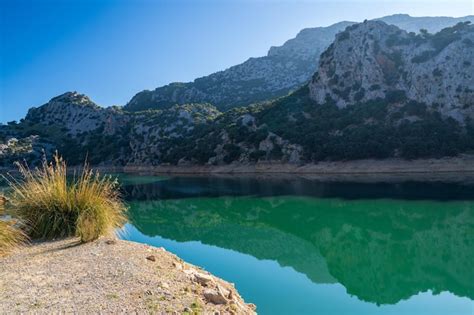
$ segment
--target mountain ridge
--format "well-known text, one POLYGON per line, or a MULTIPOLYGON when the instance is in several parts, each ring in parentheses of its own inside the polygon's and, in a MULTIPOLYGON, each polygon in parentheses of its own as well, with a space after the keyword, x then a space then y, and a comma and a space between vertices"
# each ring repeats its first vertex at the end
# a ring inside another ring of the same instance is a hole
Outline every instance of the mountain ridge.
POLYGON ((37 162, 40 148, 45 148, 49 154, 58 149, 72 165, 81 164, 87 158, 94 165, 148 166, 167 165, 187 166, 198 165, 220 166, 229 164, 244 165, 261 162, 270 163, 305 164, 323 161, 400 158, 405 159, 438 158, 472 152, 474 148, 473 91, 470 87, 472 79, 471 67, 474 62, 474 26, 462 22, 436 33, 411 34, 380 21, 368 21, 347 27, 325 51, 321 56, 319 70, 313 74, 314 79, 289 95, 256 103, 245 107, 237 107, 224 112, 209 102, 175 105, 162 109, 129 112, 117 107, 101 108, 85 96, 72 92, 61 95, 40 107, 32 109, 21 123, 0 127, 0 159, 4 166, 21 159, 37 162), (453 97, 439 96, 440 80, 450 84, 453 97), (429 88, 412 95, 408 78, 415 78, 417 86, 429 88), (448 70, 432 68, 432 65, 450 65, 448 70), (370 91, 373 85, 381 85, 376 89, 370 91), (454 98, 460 93, 464 93, 462 98, 454 98), (464 87, 457 92, 457 85, 464 87), (450 58, 446 64, 447 54, 450 58))
MULTIPOLYGON (((221 110, 225 110, 286 95, 306 83, 317 69, 319 56, 332 42, 336 34, 357 22, 343 21, 324 27, 307 28, 300 31, 295 38, 290 39, 280 46, 272 46, 266 56, 251 58, 242 63, 186 83, 178 82, 159 87, 152 91, 146 90, 138 93, 124 106, 126 110, 134 111, 152 108, 166 108, 176 104, 193 103, 211 103, 221 110)), ((474 21, 474 15, 459 18, 443 17, 413 17, 403 14, 383 17, 375 20, 388 20, 393 24, 401 25, 410 31, 424 28, 431 32, 437 32, 443 28, 466 20, 474 21)))

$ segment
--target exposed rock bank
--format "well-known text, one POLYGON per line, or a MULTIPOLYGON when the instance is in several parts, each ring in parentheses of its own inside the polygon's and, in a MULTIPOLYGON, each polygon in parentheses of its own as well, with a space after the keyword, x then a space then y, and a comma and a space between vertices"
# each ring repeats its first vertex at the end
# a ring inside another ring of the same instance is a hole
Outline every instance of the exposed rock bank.
POLYGON ((341 175, 360 174, 415 174, 417 178, 421 173, 469 173, 474 172, 474 155, 469 154, 466 154, 455 157, 447 157, 439 159, 426 159, 408 160, 392 158, 380 160, 370 159, 347 161, 328 161, 316 163, 301 164, 289 163, 250 163, 246 164, 238 163, 232 163, 227 165, 217 166, 206 165, 202 166, 197 165, 181 166, 166 165, 156 166, 130 166, 114 168, 115 171, 136 172, 146 172, 180 174, 246 174, 250 173, 255 174, 313 174, 324 175, 337 174, 341 175))
POLYGON ((255 306, 244 302, 232 284, 224 281, 195 266, 186 263, 179 258, 163 249, 126 241, 110 239, 103 239, 80 246, 74 238, 58 241, 39 243, 23 248, 0 260, 0 313, 33 313, 38 314, 61 313, 145 313, 168 314, 255 314, 255 306))

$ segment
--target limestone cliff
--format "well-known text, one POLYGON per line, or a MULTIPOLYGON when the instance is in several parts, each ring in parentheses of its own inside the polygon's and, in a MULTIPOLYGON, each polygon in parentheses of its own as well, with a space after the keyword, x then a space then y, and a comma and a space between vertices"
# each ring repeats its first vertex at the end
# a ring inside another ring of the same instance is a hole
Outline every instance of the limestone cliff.
POLYGON ((408 33, 392 25, 388 25, 380 21, 368 21, 348 27, 344 32, 337 35, 334 43, 322 54, 318 71, 309 85, 311 98, 321 104, 333 100, 339 108, 380 98, 400 101, 411 100, 428 105, 438 110, 442 115, 462 121, 467 117, 474 117, 474 26, 464 23, 443 30, 435 34, 424 33, 417 35, 408 33))

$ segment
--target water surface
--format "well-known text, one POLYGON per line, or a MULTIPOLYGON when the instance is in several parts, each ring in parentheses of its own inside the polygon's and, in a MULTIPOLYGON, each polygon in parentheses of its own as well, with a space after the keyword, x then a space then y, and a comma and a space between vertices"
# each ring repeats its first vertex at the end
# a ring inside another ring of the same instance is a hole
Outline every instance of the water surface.
POLYGON ((200 266, 234 284, 246 301, 256 303, 259 314, 472 314, 474 295, 474 188, 472 184, 434 182, 377 183, 329 182, 298 178, 278 178, 152 177, 120 175, 125 195, 130 207, 130 221, 126 227, 125 239, 164 247, 189 262, 200 266))

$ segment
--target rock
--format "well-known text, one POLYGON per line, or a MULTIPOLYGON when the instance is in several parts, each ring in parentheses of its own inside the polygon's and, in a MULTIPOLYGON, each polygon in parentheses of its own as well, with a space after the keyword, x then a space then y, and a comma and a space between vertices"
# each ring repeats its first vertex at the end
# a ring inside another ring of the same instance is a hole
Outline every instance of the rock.
POLYGON ((160 286, 165 289, 169 289, 170 287, 168 283, 166 282, 162 282, 161 281, 160 286))
POLYGON ((247 303, 247 306, 253 310, 256 310, 257 308, 255 304, 251 303, 247 303))
POLYGON ((217 290, 225 297, 230 300, 232 299, 232 291, 227 289, 224 287, 218 284, 217 286, 217 290))
POLYGON ((116 244, 116 240, 106 240, 105 242, 107 245, 111 245, 116 244))
POLYGON ((146 290, 145 292, 145 296, 146 295, 150 296, 154 294, 149 290, 146 290))
POLYGON ((215 304, 227 304, 228 302, 227 298, 223 295, 223 293, 216 289, 212 289, 210 288, 204 290, 203 293, 204 296, 207 301, 212 303, 215 304))
POLYGON ((155 262, 156 261, 156 257, 153 255, 148 256, 146 258, 147 260, 155 262))
POLYGON ((194 272, 194 280, 198 283, 204 286, 206 286, 210 283, 214 282, 212 276, 205 274, 197 272, 194 272))

